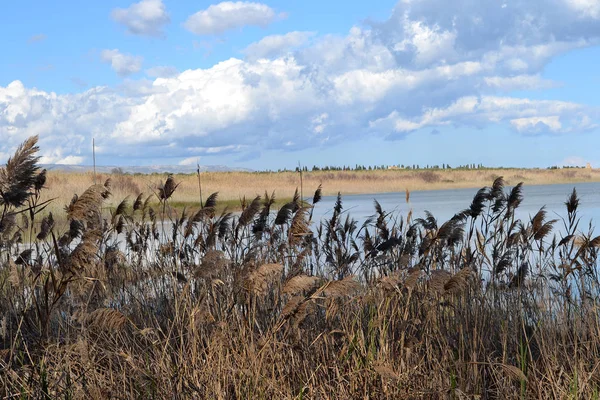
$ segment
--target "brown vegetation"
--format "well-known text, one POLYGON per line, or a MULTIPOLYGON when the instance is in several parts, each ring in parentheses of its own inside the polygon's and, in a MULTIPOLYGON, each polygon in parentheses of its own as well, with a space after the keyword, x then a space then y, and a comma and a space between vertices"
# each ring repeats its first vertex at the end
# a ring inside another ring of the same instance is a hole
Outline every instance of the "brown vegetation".
MULTIPOLYGON (((580 169, 560 169, 538 170, 534 169, 426 170, 400 170, 346 171, 316 171, 303 173, 303 187, 314 188, 322 183, 324 195, 372 193, 396 192, 461 188, 480 188, 499 176, 505 176, 507 185, 513 185, 521 181, 529 185, 600 181, 600 170, 580 169)), ((202 172, 201 177, 203 189, 209 193, 218 192, 221 200, 238 202, 241 198, 251 199, 262 194, 265 188, 275 192, 280 199, 290 199, 300 184, 299 174, 292 172, 202 172)), ((98 174, 96 181, 103 182, 110 177, 113 196, 107 204, 111 204, 127 196, 134 197, 143 192, 147 193, 158 192, 159 185, 167 176, 158 174, 150 175, 98 174)), ((44 199, 57 198, 56 204, 64 204, 69 201, 72 193, 81 193, 95 181, 92 173, 71 173, 56 171, 48 171, 48 189, 43 193, 44 199)), ((199 198, 197 176, 178 174, 173 177, 179 183, 174 200, 177 204, 188 205, 198 204, 199 198)))
POLYGON ((501 177, 478 192, 470 206, 442 224, 429 214, 414 220, 409 216, 388 215, 376 202, 374 216, 361 226, 344 213, 341 195, 329 220, 316 223, 297 195, 272 215, 270 196, 245 203, 239 216, 216 212, 217 195, 210 196, 197 211, 173 213, 170 204, 177 192, 186 186, 175 178, 157 185, 152 203, 145 194, 128 201, 118 201, 107 219, 100 212, 112 189, 111 182, 81 188, 66 204, 66 228, 57 227, 51 214, 40 224, 35 223, 47 204, 43 202, 44 174, 37 169, 36 138, 28 140, 0 172, 0 395, 4 398, 181 398, 244 399, 248 398, 327 399, 598 398, 600 383, 600 322, 597 310, 600 288, 597 266, 600 238, 579 229, 577 192, 568 197, 564 231, 553 233, 556 221, 547 219, 543 208, 529 221, 518 221, 513 213, 522 200, 520 185, 507 192, 501 177))

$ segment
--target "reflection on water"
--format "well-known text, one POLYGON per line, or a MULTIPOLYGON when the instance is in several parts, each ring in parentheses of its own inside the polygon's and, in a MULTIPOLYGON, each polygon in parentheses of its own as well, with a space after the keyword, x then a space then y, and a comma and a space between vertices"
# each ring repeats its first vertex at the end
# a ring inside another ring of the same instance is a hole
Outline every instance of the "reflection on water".
MULTIPOLYGON (((381 205, 384 211, 398 213, 403 216, 407 215, 411 208, 413 212, 413 219, 424 216, 424 210, 430 211, 441 224, 458 212, 468 207, 478 189, 452 189, 448 190, 423 191, 410 193, 410 203, 406 204, 406 196, 404 192, 400 193, 367 194, 355 195, 342 195, 343 207, 352 217, 360 222, 374 214, 373 200, 376 199, 381 205)), ((546 206, 548 219, 557 219, 561 217, 566 217, 566 208, 564 204, 574 187, 580 199, 579 214, 581 218, 580 230, 587 231, 589 221, 596 223, 600 218, 600 181, 591 183, 580 183, 553 185, 523 186, 523 201, 515 213, 516 217, 526 221, 538 211, 542 206, 546 206)), ((331 216, 336 196, 325 196, 321 202, 316 205, 314 212, 314 221, 331 216)), ((506 187, 505 191, 509 191, 513 187, 506 187)), ((555 227, 560 228, 561 224, 555 227)))

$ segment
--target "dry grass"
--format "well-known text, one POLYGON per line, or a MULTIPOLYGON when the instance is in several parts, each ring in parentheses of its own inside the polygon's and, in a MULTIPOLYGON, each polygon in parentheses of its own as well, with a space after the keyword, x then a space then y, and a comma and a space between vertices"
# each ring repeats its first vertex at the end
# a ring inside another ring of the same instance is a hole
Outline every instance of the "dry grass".
POLYGON ((164 180, 156 183, 163 193, 159 204, 134 201, 134 207, 115 206, 109 218, 100 222, 98 210, 107 203, 110 185, 82 186, 65 214, 65 228, 46 220, 42 234, 34 223, 45 208, 35 156, 35 139, 29 140, 0 174, 0 398, 80 399, 123 398, 276 399, 598 399, 600 391, 600 280, 598 269, 600 237, 579 229, 578 200, 575 190, 566 201, 565 231, 557 233, 543 210, 528 221, 515 220, 514 211, 522 201, 520 185, 506 191, 502 178, 477 193, 470 207, 441 225, 430 215, 413 220, 410 216, 389 215, 376 204, 375 219, 361 227, 343 212, 343 199, 339 197, 330 219, 310 226, 306 206, 295 195, 274 217, 269 200, 245 202, 239 215, 217 213, 215 197, 205 202, 201 211, 176 215, 169 227, 160 227, 169 204, 185 186, 164 180))
MULTIPOLYGON (((499 176, 504 176, 507 184, 511 185, 521 182, 531 185, 600 181, 600 169, 589 170, 585 169, 550 170, 544 169, 484 169, 480 170, 433 170, 421 171, 399 170, 347 171, 319 171, 303 173, 303 184, 306 194, 322 183, 324 195, 374 193, 397 192, 460 188, 478 188, 488 184, 499 176)), ((292 172, 255 173, 245 172, 203 172, 201 176, 204 193, 219 192, 220 201, 238 201, 242 198, 252 199, 257 195, 274 191, 277 197, 283 199, 290 199, 300 185, 299 174, 292 172)), ((110 177, 114 201, 130 196, 133 198, 142 192, 148 194, 159 193, 160 184, 165 180, 166 175, 112 175, 100 174, 97 178, 97 182, 103 182, 110 177)), ((45 198, 56 198, 58 204, 68 204, 73 193, 83 193, 94 181, 92 173, 70 173, 49 171, 46 185, 49 189, 44 193, 45 198)), ((192 204, 199 202, 198 183, 196 175, 179 175, 173 177, 180 184, 174 196, 175 203, 192 204)))

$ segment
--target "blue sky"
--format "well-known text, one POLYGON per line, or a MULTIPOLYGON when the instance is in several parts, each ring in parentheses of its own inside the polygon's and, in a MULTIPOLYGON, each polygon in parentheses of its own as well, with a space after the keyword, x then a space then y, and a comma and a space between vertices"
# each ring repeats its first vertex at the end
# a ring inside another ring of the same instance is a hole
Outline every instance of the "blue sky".
POLYGON ((27 136, 39 134, 44 163, 91 164, 91 138, 96 140, 98 162, 105 165, 220 164, 258 169, 293 168, 300 161, 303 165, 448 164, 481 163, 492 166, 546 167, 552 165, 580 165, 590 162, 599 168, 600 72, 600 4, 599 0, 430 0, 226 2, 152 0, 87 2, 26 0, 1 4, 0 39, 4 54, 0 69, 0 161, 4 161, 27 136))

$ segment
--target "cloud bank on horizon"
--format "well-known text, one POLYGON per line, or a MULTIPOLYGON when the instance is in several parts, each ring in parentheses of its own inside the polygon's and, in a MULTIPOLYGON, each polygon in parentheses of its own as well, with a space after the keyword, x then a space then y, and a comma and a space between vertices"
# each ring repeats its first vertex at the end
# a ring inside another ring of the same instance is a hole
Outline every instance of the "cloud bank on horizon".
MULTIPOLYGON (((450 129, 478 130, 501 126, 517 138, 580 135, 598 131, 600 106, 544 96, 546 92, 562 84, 544 76, 544 70, 553 60, 577 49, 596 48, 600 43, 600 2, 593 0, 516 0, 492 1, 400 0, 385 19, 360 21, 344 33, 297 29, 266 35, 250 43, 236 42, 236 47, 214 64, 185 69, 156 61, 151 53, 136 54, 112 42, 99 51, 98 64, 111 69, 122 82, 59 93, 28 85, 18 76, 0 88, 0 158, 2 162, 26 136, 40 135, 44 163, 89 164, 92 136, 96 139, 97 153, 114 164, 127 164, 128 158, 156 162, 165 157, 184 163, 221 154, 242 162, 255 159, 268 152, 307 151, 338 146, 347 142, 368 142, 369 138, 393 141, 450 129)), ((172 31, 185 31, 197 40, 218 40, 217 46, 226 46, 228 37, 254 28, 261 32, 276 24, 282 29, 295 18, 281 6, 243 1, 218 3, 185 15, 169 10, 162 0, 144 0, 107 11, 106 18, 111 19, 125 40, 169 40, 172 31)), ((52 32, 32 33, 29 40, 39 46, 52 39, 52 32)))

